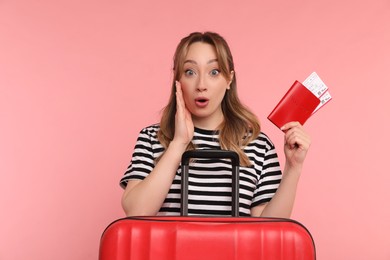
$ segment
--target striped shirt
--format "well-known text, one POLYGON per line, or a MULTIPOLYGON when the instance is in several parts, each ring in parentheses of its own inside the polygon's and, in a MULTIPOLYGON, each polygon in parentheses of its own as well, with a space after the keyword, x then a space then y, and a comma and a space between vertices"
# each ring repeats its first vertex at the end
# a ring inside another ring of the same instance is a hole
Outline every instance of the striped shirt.
MULTIPOLYGON (((280 166, 274 145, 265 134, 261 133, 257 138, 249 143, 244 149, 252 165, 248 167, 240 166, 239 179, 239 206, 240 216, 250 216, 250 208, 270 201, 278 188, 281 178, 280 166)), ((229 159, 197 159, 189 165, 189 186, 188 209, 189 215, 231 215, 231 164, 229 159)), ((156 124, 142 129, 138 137, 130 164, 120 182, 121 187, 125 188, 129 180, 143 180, 154 168, 156 159, 163 153, 164 149, 158 140, 157 135, 160 126, 156 124)), ((172 184, 158 215, 180 215, 180 196, 181 170, 179 166, 172 184)), ((198 149, 220 149, 218 131, 213 131, 195 128, 193 142, 198 149)))

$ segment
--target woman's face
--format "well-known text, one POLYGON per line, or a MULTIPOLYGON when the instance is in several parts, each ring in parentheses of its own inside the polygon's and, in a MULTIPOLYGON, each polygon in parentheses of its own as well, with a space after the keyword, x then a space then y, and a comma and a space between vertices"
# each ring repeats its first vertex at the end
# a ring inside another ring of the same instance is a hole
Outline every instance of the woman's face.
MULTIPOLYGON (((179 81, 180 81, 182 87, 184 102, 185 100, 186 107, 192 115, 193 122, 196 127, 213 130, 217 128, 223 121, 223 115, 221 107, 221 103, 232 79, 227 80, 220 71, 219 62, 214 47, 209 44, 201 42, 196 42, 190 45, 188 52, 184 60, 183 73, 179 81)), ((231 72, 231 78, 233 77, 233 72, 231 72)))

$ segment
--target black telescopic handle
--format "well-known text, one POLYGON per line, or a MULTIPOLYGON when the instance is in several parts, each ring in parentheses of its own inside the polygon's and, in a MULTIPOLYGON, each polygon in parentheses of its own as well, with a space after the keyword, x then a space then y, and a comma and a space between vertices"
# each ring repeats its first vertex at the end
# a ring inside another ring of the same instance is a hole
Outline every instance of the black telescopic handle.
POLYGON ((184 152, 182 156, 181 175, 181 216, 188 216, 188 186, 189 178, 188 174, 189 168, 189 163, 191 158, 201 158, 230 159, 232 164, 232 217, 239 217, 239 157, 237 153, 233 151, 225 150, 214 150, 206 149, 204 150, 191 150, 184 152))

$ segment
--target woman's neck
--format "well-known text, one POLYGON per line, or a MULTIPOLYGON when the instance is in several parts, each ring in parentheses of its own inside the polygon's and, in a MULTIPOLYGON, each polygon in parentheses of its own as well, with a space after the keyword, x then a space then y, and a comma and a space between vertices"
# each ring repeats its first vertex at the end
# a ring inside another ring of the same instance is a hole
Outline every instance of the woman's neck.
POLYGON ((219 130, 224 121, 224 118, 222 114, 220 117, 216 118, 217 117, 207 118, 199 118, 193 117, 192 119, 195 127, 206 130, 219 130))

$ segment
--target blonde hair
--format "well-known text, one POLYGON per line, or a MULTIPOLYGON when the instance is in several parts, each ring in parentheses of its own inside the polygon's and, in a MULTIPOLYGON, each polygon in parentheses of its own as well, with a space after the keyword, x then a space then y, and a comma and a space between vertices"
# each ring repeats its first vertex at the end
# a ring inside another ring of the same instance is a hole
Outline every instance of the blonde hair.
MULTIPOLYGON (((213 32, 195 32, 182 39, 176 49, 174 56, 174 64, 173 68, 174 74, 171 92, 168 104, 163 110, 160 125, 160 129, 158 133, 158 138, 163 147, 167 148, 170 142, 173 140, 175 128, 176 101, 175 92, 175 81, 180 79, 183 73, 183 67, 184 61, 189 49, 190 45, 196 42, 202 42, 212 45, 215 49, 221 72, 224 77, 230 82, 231 74, 234 69, 233 58, 229 47, 225 39, 218 34, 213 32)), ((260 134, 260 125, 256 115, 251 112, 248 108, 241 103, 238 97, 236 79, 236 73, 233 73, 233 77, 230 85, 230 89, 226 91, 225 95, 222 101, 221 106, 224 117, 224 121, 219 127, 219 140, 221 148, 225 150, 231 150, 237 152, 240 158, 240 164, 243 166, 250 166, 251 164, 249 159, 242 149, 260 134)), ((191 141, 187 148, 189 150, 196 148, 191 141)))

